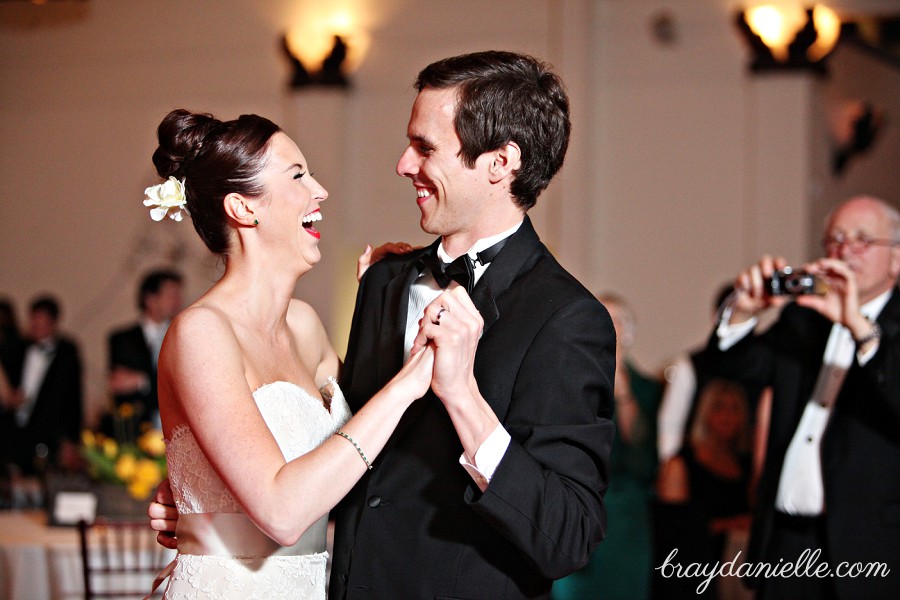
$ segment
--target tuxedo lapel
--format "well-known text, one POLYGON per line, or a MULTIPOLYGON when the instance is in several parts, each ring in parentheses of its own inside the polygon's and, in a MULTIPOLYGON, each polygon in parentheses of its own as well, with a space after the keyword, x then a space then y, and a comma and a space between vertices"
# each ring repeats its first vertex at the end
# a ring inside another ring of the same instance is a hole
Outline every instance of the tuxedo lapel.
POLYGON ((418 276, 417 260, 410 260, 388 284, 385 289, 385 297, 382 309, 381 323, 382 339, 380 345, 382 349, 378 362, 379 374, 379 381, 387 381, 402 368, 403 360, 405 335, 409 298, 409 288, 418 276))
MULTIPOLYGON (((146 336, 142 327, 138 326, 134 334, 133 343, 133 349, 135 353, 135 360, 151 373, 157 372, 150 340, 146 336)), ((161 344, 161 340, 158 342, 161 344)))
POLYGON ((817 312, 809 309, 800 313, 803 322, 797 324, 798 330, 791 335, 800 340, 800 348, 796 355, 798 358, 797 369, 792 376, 797 380, 796 387, 797 392, 792 402, 776 402, 772 410, 785 410, 784 414, 788 415, 792 423, 791 434, 801 420, 808 401, 814 392, 823 364, 822 358, 833 326, 832 322, 817 312))
MULTIPOLYGON (((435 253, 441 238, 438 238, 432 245, 410 257, 406 263, 386 285, 380 325, 381 339, 379 344, 380 352, 377 358, 378 380, 384 385, 403 367, 403 361, 410 287, 418 276, 422 256, 429 252, 435 253)), ((405 412, 382 452, 381 456, 389 456, 388 448, 396 444, 397 440, 402 438, 406 431, 428 406, 440 402, 432 397, 433 402, 429 401, 428 396, 433 396, 429 390, 425 398, 413 403, 405 412)), ((378 458, 375 465, 382 461, 378 458)))
POLYGON ((878 317, 877 320, 884 333, 886 338, 896 338, 900 332, 900 294, 895 286, 892 290, 891 295, 878 317))
POLYGON ((530 219, 526 216, 521 226, 509 239, 500 252, 494 259, 473 290, 472 300, 484 320, 484 335, 499 318, 500 314, 497 304, 497 298, 512 285, 513 281, 535 255, 535 251, 540 247, 539 239, 531 223, 530 219))

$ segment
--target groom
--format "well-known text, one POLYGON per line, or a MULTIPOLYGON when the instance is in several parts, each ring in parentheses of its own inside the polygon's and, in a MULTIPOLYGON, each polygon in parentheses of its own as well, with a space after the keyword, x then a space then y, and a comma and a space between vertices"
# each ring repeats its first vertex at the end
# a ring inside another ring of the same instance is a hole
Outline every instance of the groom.
POLYGON ((421 71, 407 134, 409 142, 396 171, 413 182, 423 230, 441 236, 430 247, 404 255, 393 255, 373 265, 361 280, 341 384, 354 413, 399 370, 419 332, 419 319, 438 347, 432 392, 409 409, 371 470, 335 510, 337 524, 330 591, 333 599, 380 598, 549 598, 551 582, 582 567, 605 531, 602 497, 607 485, 615 358, 615 332, 605 308, 555 260, 539 240, 526 213, 562 165, 569 138, 568 100, 556 75, 531 57, 505 52, 483 52, 440 60, 421 71), (474 259, 460 268, 484 325, 474 361, 463 368, 441 368, 455 358, 472 355, 463 345, 481 323, 467 302, 454 301, 459 294, 441 296, 442 263, 466 255, 474 259))

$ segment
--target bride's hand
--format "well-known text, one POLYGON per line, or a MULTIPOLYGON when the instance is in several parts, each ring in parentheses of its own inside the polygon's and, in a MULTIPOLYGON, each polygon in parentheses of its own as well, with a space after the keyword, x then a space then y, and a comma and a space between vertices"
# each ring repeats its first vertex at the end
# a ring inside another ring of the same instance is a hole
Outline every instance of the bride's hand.
POLYGON ((358 259, 357 270, 357 281, 361 280, 362 276, 370 266, 383 258, 388 254, 404 254, 416 249, 411 245, 404 242, 390 242, 373 249, 371 245, 367 245, 365 250, 358 259))
POLYGON ((434 349, 429 345, 411 355, 409 359, 397 375, 393 378, 392 383, 396 386, 400 386, 403 395, 414 400, 420 398, 426 394, 431 384, 434 362, 434 349))
POLYGON ((174 534, 178 518, 178 512, 174 504, 174 496, 168 479, 164 479, 158 487, 154 500, 148 508, 151 529, 158 532, 157 539, 158 543, 166 548, 177 549, 177 539, 174 534))

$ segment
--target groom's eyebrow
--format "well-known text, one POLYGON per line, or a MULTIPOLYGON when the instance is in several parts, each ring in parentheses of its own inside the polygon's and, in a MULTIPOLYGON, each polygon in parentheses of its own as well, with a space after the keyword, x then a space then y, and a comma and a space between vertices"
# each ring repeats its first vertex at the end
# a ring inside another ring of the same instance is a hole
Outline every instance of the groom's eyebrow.
POLYGON ((409 143, 414 144, 418 144, 418 145, 433 149, 436 147, 436 143, 431 140, 424 135, 416 134, 412 134, 408 136, 409 143))

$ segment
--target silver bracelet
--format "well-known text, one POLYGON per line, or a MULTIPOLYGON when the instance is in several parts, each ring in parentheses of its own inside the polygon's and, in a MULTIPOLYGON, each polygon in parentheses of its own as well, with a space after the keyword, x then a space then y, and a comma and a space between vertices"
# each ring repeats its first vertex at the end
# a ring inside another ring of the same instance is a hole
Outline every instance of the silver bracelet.
POLYGON ((364 462, 368 470, 372 470, 372 466, 370 462, 361 448, 352 438, 341 430, 335 431, 335 435, 339 435, 349 441, 355 448, 364 462))
POLYGON ((861 338, 857 340, 855 340, 857 347, 861 347, 867 343, 873 340, 880 339, 882 336, 882 331, 880 326, 877 322, 867 319, 871 326, 870 332, 861 338))

